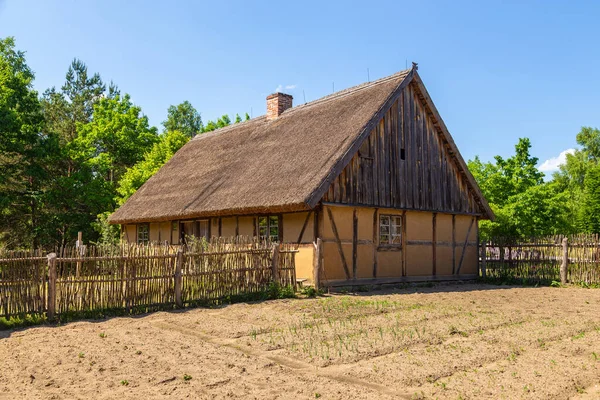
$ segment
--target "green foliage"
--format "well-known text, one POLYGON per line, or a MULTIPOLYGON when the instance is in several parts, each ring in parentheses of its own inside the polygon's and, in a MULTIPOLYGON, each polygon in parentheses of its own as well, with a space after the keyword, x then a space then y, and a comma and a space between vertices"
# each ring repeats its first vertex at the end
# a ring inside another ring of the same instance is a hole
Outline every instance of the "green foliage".
POLYGON ((189 138, 191 138, 197 134, 202 133, 204 129, 201 117, 197 110, 192 105, 189 101, 185 101, 177 106, 170 106, 168 109, 167 121, 162 122, 166 132, 173 131, 179 131, 189 138))
POLYGON ((302 294, 310 298, 315 298, 315 297, 323 295, 324 292, 321 290, 317 290, 313 287, 312 286, 302 287, 301 294, 302 294))
POLYGON ((159 136, 159 141, 153 145, 149 152, 145 154, 142 160, 138 162, 125 172, 118 184, 117 190, 117 200, 118 204, 123 204, 132 194, 164 165, 189 139, 184 133, 177 131, 169 131, 159 136))
POLYGON ((48 155, 44 146, 50 139, 40 133, 42 127, 43 119, 37 93, 33 88, 34 75, 26 62, 24 53, 15 49, 14 39, 10 37, 0 41, 0 240, 10 247, 36 247, 35 228, 40 217, 40 199, 41 187, 48 178, 45 166, 48 155))
POLYGON ((267 290, 265 294, 265 299, 274 299, 295 298, 296 296, 294 291, 291 286, 283 286, 275 282, 271 282, 269 285, 267 290))
POLYGON ((569 196, 564 193, 562 185, 556 182, 543 183, 543 173, 539 172, 536 167, 538 159, 530 155, 531 144, 529 139, 520 139, 515 148, 515 155, 505 159, 499 156, 495 156, 495 163, 482 163, 478 157, 469 162, 469 168, 478 182, 484 195, 489 202, 496 216, 496 222, 483 221, 480 226, 481 235, 485 239, 493 236, 516 237, 523 237, 572 232, 569 211, 565 206, 569 196))
POLYGON ((99 235, 98 240, 96 244, 106 246, 117 245, 120 239, 120 229, 118 225, 113 225, 109 224, 108 219, 111 213, 109 212, 106 212, 99 214, 96 221, 91 224, 95 230, 99 235))
POLYGON ((107 182, 117 182, 127 169, 143 159, 144 154, 148 148, 158 141, 157 128, 149 126, 148 118, 141 113, 141 109, 131 103, 130 96, 126 94, 123 98, 119 95, 100 99, 94 106, 93 119, 88 123, 78 123, 77 128, 77 137, 69 148, 72 158, 86 164, 92 169, 95 177, 101 177, 107 182))
POLYGON ((582 209, 579 220, 580 220, 581 226, 586 232, 593 233, 600 233, 600 166, 594 165, 588 169, 585 178, 583 196, 582 209))
POLYGON ((204 132, 209 132, 217 129, 222 128, 231 124, 231 120, 229 116, 225 114, 219 118, 215 121, 209 121, 203 131, 204 132))

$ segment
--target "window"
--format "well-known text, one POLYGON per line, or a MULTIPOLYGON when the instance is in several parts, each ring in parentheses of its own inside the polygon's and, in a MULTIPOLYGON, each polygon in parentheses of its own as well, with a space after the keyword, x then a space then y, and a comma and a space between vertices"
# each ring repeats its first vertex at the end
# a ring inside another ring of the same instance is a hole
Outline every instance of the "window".
POLYGON ((402 242, 401 234, 402 232, 402 217, 394 215, 380 215, 380 226, 379 235, 380 245, 386 246, 401 246, 402 242))
POLYGON ((258 235, 261 240, 269 239, 274 242, 279 241, 279 216, 263 216, 258 218, 258 235))
POLYGON ((138 225, 137 226, 137 243, 140 244, 148 244, 149 242, 149 224, 140 224, 138 225))

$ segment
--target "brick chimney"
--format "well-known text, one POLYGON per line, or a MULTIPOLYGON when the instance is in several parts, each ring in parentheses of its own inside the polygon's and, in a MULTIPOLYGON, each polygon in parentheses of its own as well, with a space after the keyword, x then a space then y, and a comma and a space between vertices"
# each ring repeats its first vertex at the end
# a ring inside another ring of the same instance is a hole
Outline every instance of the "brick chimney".
POLYGON ((277 92, 266 97, 267 103, 267 120, 271 120, 275 119, 279 116, 286 110, 292 107, 292 103, 293 97, 288 94, 277 92))

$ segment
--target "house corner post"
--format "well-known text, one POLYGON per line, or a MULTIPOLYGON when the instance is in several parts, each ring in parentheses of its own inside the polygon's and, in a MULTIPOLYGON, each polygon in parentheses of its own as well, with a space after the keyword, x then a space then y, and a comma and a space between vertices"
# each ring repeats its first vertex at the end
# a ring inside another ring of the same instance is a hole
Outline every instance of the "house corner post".
POLYGON ((322 242, 321 238, 317 238, 317 240, 314 244, 315 250, 314 248, 313 267, 313 282, 315 290, 319 291, 321 284, 320 280, 320 276, 322 253, 322 242))
POLYGON ((485 279, 486 278, 487 260, 487 246, 485 241, 481 243, 481 277, 485 279))
POLYGON ((56 260, 57 256, 56 253, 51 253, 47 255, 48 265, 48 280, 47 303, 47 318, 50 320, 54 320, 56 313, 56 282, 57 278, 56 265, 56 260))
POLYGON ((178 308, 183 308, 182 291, 182 273, 184 258, 183 250, 181 248, 177 250, 177 255, 175 261, 174 281, 175 303, 178 308))
POLYGON ((568 271, 568 261, 569 263, 568 254, 568 240, 565 236, 562 241, 563 256, 560 271, 561 284, 563 284, 563 285, 567 283, 568 271))

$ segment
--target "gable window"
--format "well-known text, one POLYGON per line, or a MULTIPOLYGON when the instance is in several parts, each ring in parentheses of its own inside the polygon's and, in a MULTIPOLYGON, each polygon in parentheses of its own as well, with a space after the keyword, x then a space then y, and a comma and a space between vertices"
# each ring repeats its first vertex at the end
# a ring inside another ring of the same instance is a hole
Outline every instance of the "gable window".
POLYGON ((137 227, 137 243, 140 244, 148 244, 149 242, 149 224, 138 224, 137 227))
POLYGON ((268 216, 262 216, 258 217, 258 234, 260 239, 263 240, 269 239, 271 241, 275 242, 279 241, 279 217, 275 215, 268 216))
POLYGON ((380 245, 385 246, 401 246, 402 242, 402 217, 397 215, 380 215, 379 235, 380 245))

